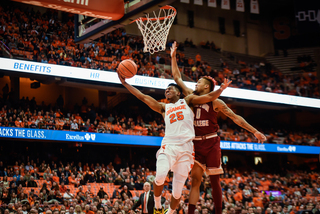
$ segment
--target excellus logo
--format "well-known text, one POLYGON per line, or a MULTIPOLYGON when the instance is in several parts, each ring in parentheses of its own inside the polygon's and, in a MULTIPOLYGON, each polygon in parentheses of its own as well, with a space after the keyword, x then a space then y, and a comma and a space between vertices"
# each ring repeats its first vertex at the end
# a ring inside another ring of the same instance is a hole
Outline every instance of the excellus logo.
POLYGON ((90 139, 94 141, 96 137, 96 134, 92 134, 86 133, 83 137, 83 135, 76 134, 74 135, 70 134, 66 134, 66 139, 69 140, 85 140, 89 141, 90 139))
POLYGON ((96 134, 88 134, 88 132, 85 136, 86 141, 87 140, 90 140, 90 138, 94 141, 96 136, 94 135, 96 134))
POLYGON ((277 151, 288 152, 295 152, 296 151, 296 147, 294 146, 285 147, 277 146, 277 151))

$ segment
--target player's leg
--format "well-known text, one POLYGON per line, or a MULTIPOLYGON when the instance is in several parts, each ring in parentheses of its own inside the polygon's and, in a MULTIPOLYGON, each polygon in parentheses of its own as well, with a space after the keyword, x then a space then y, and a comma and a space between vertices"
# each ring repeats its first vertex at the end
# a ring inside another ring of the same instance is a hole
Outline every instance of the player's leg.
POLYGON ((167 214, 173 214, 175 210, 179 204, 182 193, 183 188, 188 176, 188 174, 190 170, 190 163, 186 161, 185 162, 177 164, 177 165, 179 168, 180 169, 185 169, 187 170, 178 171, 174 172, 173 176, 172 187, 172 194, 171 199, 170 206, 168 210, 167 214))
POLYGON ((167 155, 162 153, 157 157, 156 168, 156 176, 154 182, 154 193, 155 207, 156 209, 160 209, 162 208, 161 203, 161 196, 165 180, 170 168, 170 163, 169 159, 167 155))
POLYGON ((202 176, 204 171, 202 167, 196 162, 193 167, 191 171, 191 188, 189 196, 188 214, 194 214, 194 212, 195 208, 200 196, 200 188, 202 176))
POLYGON ((214 203, 215 210, 215 214, 221 214, 222 212, 222 191, 220 183, 220 174, 216 175, 209 175, 211 183, 212 191, 212 195, 214 203))
POLYGON ((212 195, 214 203, 215 210, 215 214, 221 214, 222 212, 222 191, 220 183, 220 175, 223 174, 223 170, 221 166, 221 156, 220 141, 219 137, 218 137, 214 139, 214 146, 208 154, 206 160, 207 167, 206 174, 209 175, 211 183, 212 191, 212 195))
POLYGON ((177 160, 171 169, 173 171, 172 192, 171 202, 167 214, 173 214, 174 211, 178 205, 179 204, 182 193, 183 187, 194 164, 194 149, 193 144, 194 143, 190 142, 182 146, 180 150, 176 150, 181 152, 177 155, 177 160))

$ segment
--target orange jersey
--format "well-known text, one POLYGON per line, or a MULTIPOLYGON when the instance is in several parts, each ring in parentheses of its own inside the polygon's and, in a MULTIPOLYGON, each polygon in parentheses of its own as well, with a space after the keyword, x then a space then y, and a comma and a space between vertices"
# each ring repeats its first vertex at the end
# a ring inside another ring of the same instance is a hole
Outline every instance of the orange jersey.
POLYGON ((243 199, 241 192, 238 192, 233 195, 235 196, 233 196, 235 201, 242 201, 242 197, 243 199))
POLYGON ((260 197, 253 197, 253 202, 255 207, 259 207, 264 208, 262 198, 260 197))
POLYGON ((58 176, 53 176, 52 178, 54 182, 57 182, 55 183, 59 184, 59 180, 60 180, 58 176))

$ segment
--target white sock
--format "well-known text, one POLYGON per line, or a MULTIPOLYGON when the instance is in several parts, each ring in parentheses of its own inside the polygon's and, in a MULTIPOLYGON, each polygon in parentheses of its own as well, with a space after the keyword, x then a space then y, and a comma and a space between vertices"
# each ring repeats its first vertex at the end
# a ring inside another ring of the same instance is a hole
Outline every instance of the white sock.
POLYGON ((157 196, 154 196, 155 206, 156 209, 161 209, 162 208, 161 203, 161 196, 155 197, 157 196))
POLYGON ((169 208, 167 214, 173 214, 174 213, 174 209, 173 211, 169 205, 169 208))

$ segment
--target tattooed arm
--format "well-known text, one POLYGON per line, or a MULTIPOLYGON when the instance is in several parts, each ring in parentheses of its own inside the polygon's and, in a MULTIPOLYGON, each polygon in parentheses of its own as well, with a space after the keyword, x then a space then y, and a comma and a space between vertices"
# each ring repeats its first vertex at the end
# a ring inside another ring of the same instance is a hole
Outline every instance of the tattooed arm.
POLYGON ((215 110, 220 111, 228 117, 233 120, 234 123, 254 134, 256 138, 257 138, 259 143, 261 142, 262 144, 265 140, 266 142, 266 137, 260 132, 252 126, 242 117, 234 113, 222 100, 218 99, 217 98, 215 105, 215 110))

